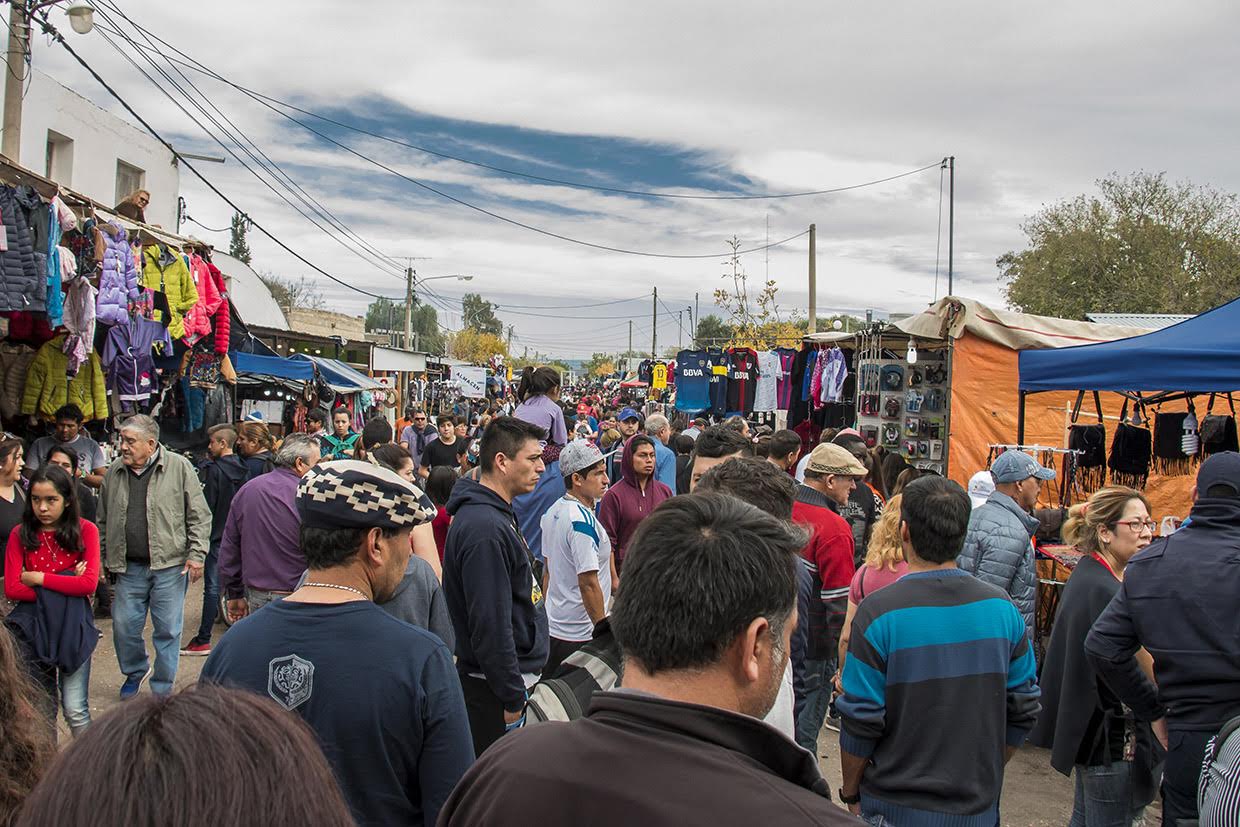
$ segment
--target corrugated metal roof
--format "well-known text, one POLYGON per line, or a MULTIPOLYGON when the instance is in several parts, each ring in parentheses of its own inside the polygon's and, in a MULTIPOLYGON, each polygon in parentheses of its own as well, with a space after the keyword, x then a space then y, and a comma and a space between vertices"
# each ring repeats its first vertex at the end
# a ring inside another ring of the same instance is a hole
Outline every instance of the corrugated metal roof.
POLYGON ((1087 319, 1092 322, 1152 330, 1159 330, 1195 317, 1190 314, 1136 314, 1114 313, 1087 313, 1087 319))

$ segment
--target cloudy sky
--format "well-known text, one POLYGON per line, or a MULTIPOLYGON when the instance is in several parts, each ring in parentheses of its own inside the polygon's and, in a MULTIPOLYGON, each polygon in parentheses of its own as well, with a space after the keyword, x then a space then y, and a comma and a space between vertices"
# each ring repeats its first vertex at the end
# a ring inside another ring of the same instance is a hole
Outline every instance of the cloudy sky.
MULTIPOLYGON (((843 187, 905 173, 956 155, 956 293, 1001 304, 995 258, 1022 245, 1021 220, 1044 204, 1091 190, 1096 178, 1142 169, 1240 191, 1240 159, 1234 149, 1238 6, 1233 2, 1205 0, 1173 7, 1155 2, 733 3, 680 2, 572 3, 285 2, 108 0, 138 24, 227 80, 346 125, 427 149, 535 176, 623 190, 701 195, 774 194, 843 187)), ((899 312, 922 309, 936 295, 946 292, 946 201, 939 230, 941 172, 934 168, 882 184, 823 196, 761 200, 668 199, 568 186, 488 171, 291 112, 326 135, 321 138, 215 79, 181 68, 203 93, 301 189, 331 213, 345 231, 317 229, 236 160, 199 166, 210 180, 293 249, 351 285, 383 295, 402 296, 401 264, 374 258, 413 256, 420 275, 472 274, 471 285, 445 280, 426 285, 445 325, 460 326, 460 297, 468 288, 497 303, 517 345, 568 357, 624 348, 631 318, 637 347, 650 348, 652 287, 659 289, 658 346, 677 344, 679 311, 699 300, 706 316, 733 234, 749 249, 818 227, 819 310, 899 312), (595 245, 692 258, 625 255, 537 233, 517 223, 595 245)), ((71 43, 146 117, 185 151, 225 156, 204 118, 180 112, 97 32, 71 43)), ((783 309, 806 309, 807 241, 804 237, 742 259, 752 280, 775 279, 783 309)), ((362 313, 370 298, 321 277, 256 232, 251 234, 256 270, 313 278, 333 309, 362 313)), ((35 65, 111 109, 106 93, 42 39, 35 44, 35 65)), ((181 183, 191 216, 209 227, 226 227, 231 209, 184 170, 181 183)), ((228 235, 190 228, 222 246, 228 235)))

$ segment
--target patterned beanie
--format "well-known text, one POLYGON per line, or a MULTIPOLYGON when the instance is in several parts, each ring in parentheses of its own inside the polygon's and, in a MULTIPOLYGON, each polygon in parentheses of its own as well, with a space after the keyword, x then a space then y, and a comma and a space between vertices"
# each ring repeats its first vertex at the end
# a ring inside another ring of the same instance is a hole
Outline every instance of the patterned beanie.
POLYGON ((423 491, 390 470, 357 460, 340 460, 316 465, 300 481, 297 494, 297 506, 304 526, 327 529, 344 528, 378 528, 395 529, 410 528, 432 521, 438 510, 423 491))

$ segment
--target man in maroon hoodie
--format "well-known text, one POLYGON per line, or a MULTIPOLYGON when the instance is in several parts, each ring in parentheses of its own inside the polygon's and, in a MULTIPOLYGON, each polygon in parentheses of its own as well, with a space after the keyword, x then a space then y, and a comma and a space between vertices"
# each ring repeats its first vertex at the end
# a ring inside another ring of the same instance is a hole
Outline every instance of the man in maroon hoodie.
POLYGON ((598 518, 609 535, 618 571, 622 566, 626 547, 636 528, 661 502, 675 495, 670 488, 654 478, 656 462, 654 445, 651 436, 638 435, 630 438, 624 447, 621 460, 621 480, 607 491, 601 502, 598 518))

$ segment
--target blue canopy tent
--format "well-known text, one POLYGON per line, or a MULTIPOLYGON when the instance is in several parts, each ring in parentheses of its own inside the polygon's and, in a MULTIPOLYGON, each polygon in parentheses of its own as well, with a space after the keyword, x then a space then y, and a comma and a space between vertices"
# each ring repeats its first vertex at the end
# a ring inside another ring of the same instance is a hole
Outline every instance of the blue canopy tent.
POLYGON ((1041 350, 1026 350, 1019 353, 1019 389, 1018 442, 1024 439, 1025 400, 1028 394, 1055 390, 1112 391, 1132 396, 1144 392, 1160 392, 1159 400, 1169 400, 1171 391, 1179 394, 1176 398, 1198 393, 1226 393, 1240 389, 1240 298, 1188 320, 1144 335, 1096 344, 1041 350))
POLYGON ((277 356, 266 356, 234 351, 230 353, 230 359, 238 374, 249 374, 293 380, 308 381, 314 379, 314 366, 310 363, 277 356))
POLYGON ((363 374, 341 361, 325 357, 298 353, 289 359, 293 361, 301 361, 309 367, 317 366, 320 374, 335 391, 343 393, 353 393, 359 391, 380 390, 385 387, 376 380, 363 374))

